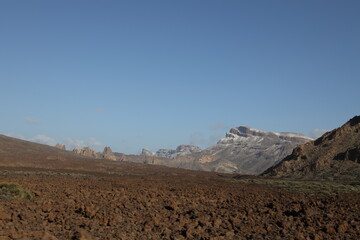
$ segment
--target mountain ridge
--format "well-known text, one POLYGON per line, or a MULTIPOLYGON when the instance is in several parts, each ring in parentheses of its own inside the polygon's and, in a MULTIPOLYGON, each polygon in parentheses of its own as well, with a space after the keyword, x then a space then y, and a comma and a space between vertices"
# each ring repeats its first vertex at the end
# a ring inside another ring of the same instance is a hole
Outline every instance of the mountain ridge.
MULTIPOLYGON (((143 148, 142 155, 148 157, 152 161, 144 161, 150 164, 166 165, 165 166, 195 170, 211 171, 229 173, 252 174, 259 174, 291 153, 292 149, 297 146, 311 140, 310 138, 298 133, 277 133, 260 130, 244 126, 240 126, 231 129, 226 133, 224 138, 220 139, 216 144, 206 149, 200 150, 196 147, 194 151, 185 151, 178 155, 178 150, 159 150, 161 156, 151 152, 143 148), (163 154, 164 152, 170 154, 163 154)), ((182 146, 191 146, 189 145, 179 145, 182 146)))
POLYGON ((338 176, 346 174, 355 175, 351 177, 360 178, 360 174, 356 177, 357 173, 353 174, 351 168, 353 168, 360 173, 360 120, 360 116, 355 116, 340 127, 339 127, 327 132, 317 139, 309 142, 294 149, 292 153, 286 157, 278 164, 266 170, 262 175, 267 176, 276 176, 280 177, 295 176, 301 177, 308 176, 338 176))
MULTIPOLYGON (((309 138, 301 134, 293 133, 278 133, 265 131, 243 126, 239 126, 231 129, 216 144, 206 149, 201 150, 199 147, 190 145, 180 145, 175 149, 160 149, 155 154, 143 148, 142 155, 129 155, 113 152, 110 147, 105 147, 103 153, 98 153, 94 150, 88 147, 71 151, 64 151, 65 147, 58 144, 50 150, 42 149, 43 153, 36 153, 41 156, 50 154, 50 158, 59 159, 63 158, 64 154, 50 153, 54 151, 62 151, 67 156, 73 154, 87 158, 98 159, 108 159, 114 161, 142 163, 156 165, 163 165, 168 167, 181 168, 192 170, 197 170, 228 173, 249 174, 259 174, 279 161, 289 154, 290 154, 293 148, 310 140, 309 138)), ((32 145, 36 149, 38 145, 32 145)))

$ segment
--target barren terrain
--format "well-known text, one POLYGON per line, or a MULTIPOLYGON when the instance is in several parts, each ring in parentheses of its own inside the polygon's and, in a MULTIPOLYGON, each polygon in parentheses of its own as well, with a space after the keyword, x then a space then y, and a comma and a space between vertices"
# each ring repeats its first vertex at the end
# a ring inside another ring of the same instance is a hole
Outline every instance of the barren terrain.
POLYGON ((8 182, 17 183, 34 194, 31 199, 0 199, 0 239, 357 239, 360 235, 360 195, 355 192, 321 194, 299 193, 285 189, 280 189, 268 184, 255 184, 257 178, 238 177, 208 173, 156 167, 146 169, 145 165, 120 164, 116 172, 98 172, 25 168, 0 168, 0 182, 8 182))

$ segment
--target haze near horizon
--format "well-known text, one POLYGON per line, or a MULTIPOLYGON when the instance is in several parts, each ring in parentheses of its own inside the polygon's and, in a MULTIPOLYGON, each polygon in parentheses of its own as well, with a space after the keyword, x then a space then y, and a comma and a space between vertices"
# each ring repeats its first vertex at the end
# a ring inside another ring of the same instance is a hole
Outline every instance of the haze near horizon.
POLYGON ((1 1, 0 6, 0 37, 1 126, 0 133, 20 138, 48 144, 63 143, 68 148, 90 146, 98 150, 109 145, 115 152, 138 153, 144 147, 154 151, 160 148, 174 148, 181 144, 193 144, 204 148, 216 143, 232 127, 243 125, 268 131, 301 133, 311 137, 317 137, 325 131, 338 127, 355 115, 359 115, 360 63, 360 1, 354 1, 164 1, 51 1, 1 1))

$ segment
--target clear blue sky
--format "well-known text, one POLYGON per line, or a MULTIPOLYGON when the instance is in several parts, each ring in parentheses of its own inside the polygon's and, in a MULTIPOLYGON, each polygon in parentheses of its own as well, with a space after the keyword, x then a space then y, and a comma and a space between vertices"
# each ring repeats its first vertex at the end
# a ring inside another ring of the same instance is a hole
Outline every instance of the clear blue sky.
POLYGON ((216 142, 231 127, 243 125, 270 131, 298 132, 310 136, 314 130, 319 132, 337 127, 360 112, 360 1, 307 0, 303 1, 228 1, 212 0, 158 1, 154 0, 104 1, 27 1, 5 0, 0 2, 0 113, 0 133, 51 144, 55 142, 66 143, 69 147, 77 145, 90 145, 99 150, 108 144, 115 152, 138 153, 144 146, 154 151, 160 148, 174 148, 180 144, 196 144, 204 148, 216 142))

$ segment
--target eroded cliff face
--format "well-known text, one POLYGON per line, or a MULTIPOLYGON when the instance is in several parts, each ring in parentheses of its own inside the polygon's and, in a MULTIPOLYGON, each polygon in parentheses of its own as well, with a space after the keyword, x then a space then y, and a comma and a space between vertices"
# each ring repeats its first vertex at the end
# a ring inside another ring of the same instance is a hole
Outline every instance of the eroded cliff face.
POLYGON ((312 175, 335 176, 345 172, 350 175, 357 175, 357 171, 359 171, 360 165, 360 116, 355 116, 342 126, 326 133, 319 138, 306 144, 300 146, 294 149, 293 152, 277 165, 265 171, 263 175, 276 176, 308 176, 312 175))

